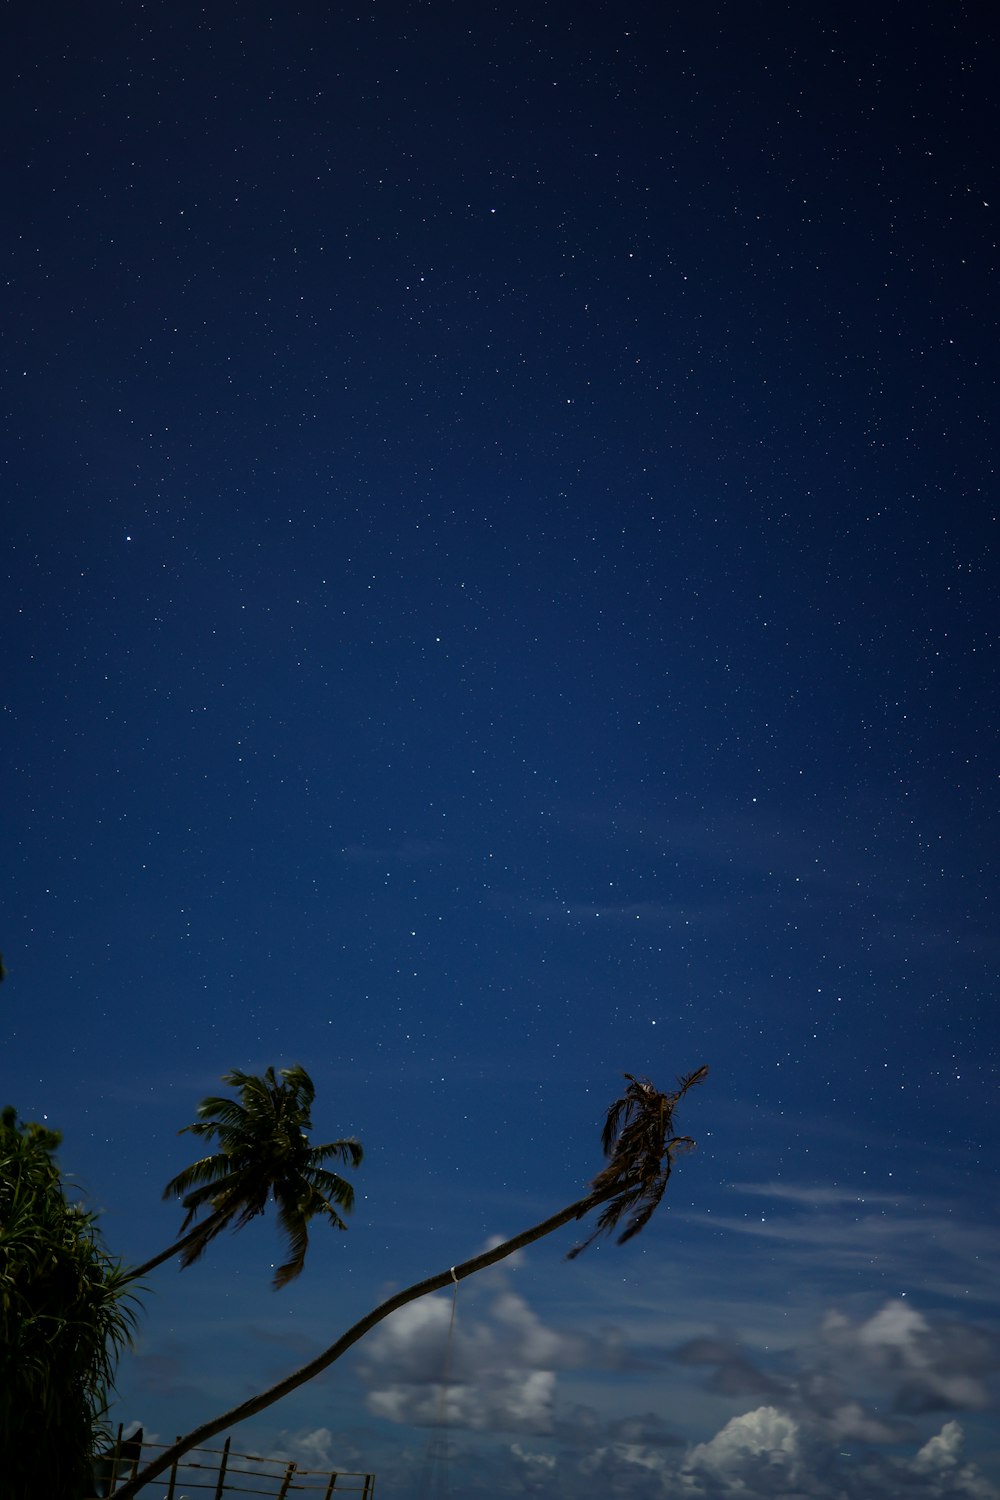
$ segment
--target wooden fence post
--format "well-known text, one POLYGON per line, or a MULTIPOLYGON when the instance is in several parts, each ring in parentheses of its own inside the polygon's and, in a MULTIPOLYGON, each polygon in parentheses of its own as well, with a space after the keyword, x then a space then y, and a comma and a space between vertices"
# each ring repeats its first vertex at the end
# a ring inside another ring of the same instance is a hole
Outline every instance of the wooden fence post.
POLYGON ((123 1429, 123 1424, 119 1422, 114 1445, 111 1456, 111 1467, 107 1490, 108 1496, 113 1495, 116 1488, 119 1475, 119 1468, 123 1429))
POLYGON ((227 1437, 224 1444, 221 1461, 219 1468, 219 1475, 215 1495, 215 1500, 222 1500, 225 1484, 225 1478, 229 1452, 231 1443, 231 1437, 227 1437))
POLYGON ((285 1500, 291 1484, 292 1479, 297 1467, 295 1461, 290 1461, 289 1465, 276 1500, 285 1500))
MULTIPOLYGON (((168 1485, 166 1500, 174 1500, 177 1474, 178 1462, 176 1458, 171 1467, 168 1485)), ((180 1435, 178 1435, 175 1441, 180 1442, 180 1435)))

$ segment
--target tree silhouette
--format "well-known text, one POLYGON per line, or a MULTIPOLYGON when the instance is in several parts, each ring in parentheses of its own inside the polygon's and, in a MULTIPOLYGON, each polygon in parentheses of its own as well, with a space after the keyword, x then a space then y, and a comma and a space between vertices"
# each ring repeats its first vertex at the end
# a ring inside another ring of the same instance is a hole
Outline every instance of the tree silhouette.
POLYGON ((566 1259, 573 1259, 603 1233, 613 1231, 628 1212, 634 1215, 616 1243, 623 1244, 641 1232, 661 1202, 675 1157, 695 1145, 691 1137, 667 1135, 673 1128, 673 1114, 681 1097, 706 1077, 709 1069, 705 1066, 679 1080, 679 1087, 671 1094, 658 1091, 648 1079, 638 1079, 629 1073, 624 1075, 630 1084, 623 1096, 610 1105, 602 1135, 602 1149, 610 1162, 591 1182, 598 1202, 610 1195, 590 1237, 570 1251, 566 1259))
POLYGON ((308 1245, 310 1220, 319 1216, 341 1231, 347 1228, 340 1211, 350 1212, 355 1194, 350 1182, 324 1165, 333 1158, 357 1167, 363 1158, 362 1145, 350 1138, 313 1146, 308 1139, 315 1088, 306 1070, 299 1064, 276 1072, 271 1066, 262 1077, 233 1070, 222 1081, 237 1090, 240 1099, 212 1096, 202 1101, 197 1110, 199 1119, 181 1130, 216 1140, 221 1149, 184 1169, 165 1186, 163 1198, 180 1197, 187 1212, 178 1241, 127 1274, 130 1281, 142 1277, 164 1261, 180 1253, 182 1270, 195 1262, 218 1234, 228 1227, 239 1229, 264 1212, 269 1200, 277 1205, 278 1222, 289 1249, 289 1260, 277 1269, 272 1285, 278 1290, 301 1273, 308 1245), (209 1205, 214 1212, 189 1231, 199 1211, 209 1205))
POLYGON ((577 1255, 600 1234, 615 1229, 624 1215, 632 1211, 633 1217, 619 1238, 619 1244, 635 1236, 644 1228, 661 1200, 675 1155, 694 1146, 690 1137, 670 1136, 676 1104, 689 1089, 705 1079, 709 1068, 703 1067, 681 1079, 674 1093, 660 1093, 649 1081, 626 1074, 630 1087, 609 1109, 601 1141, 609 1164, 593 1179, 590 1192, 547 1219, 479 1255, 399 1291, 365 1315, 319 1355, 267 1389, 192 1430, 116 1491, 117 1500, 128 1500, 182 1456, 223 1431, 263 1411, 328 1368, 384 1318, 413 1301, 473 1275, 600 1206, 606 1205, 593 1234, 569 1253, 568 1260, 577 1255))
POLYGON ((5 1500, 34 1500, 45 1495, 73 1500, 92 1493, 92 1461, 106 1435, 104 1422, 120 1351, 131 1342, 135 1316, 135 1296, 124 1291, 125 1278, 106 1249, 96 1225, 96 1215, 67 1194, 54 1154, 60 1143, 59 1133, 37 1123, 19 1122, 13 1106, 0 1111, 0 1452, 4 1456, 0 1490, 5 1500))

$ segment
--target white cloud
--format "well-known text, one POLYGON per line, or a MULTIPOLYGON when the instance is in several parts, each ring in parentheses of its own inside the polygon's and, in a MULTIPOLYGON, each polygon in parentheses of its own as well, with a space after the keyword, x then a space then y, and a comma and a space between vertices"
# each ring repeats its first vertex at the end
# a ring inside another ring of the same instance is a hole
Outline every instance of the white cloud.
POLYGON ((911 1495, 918 1500, 1000 1500, 1000 1491, 973 1466, 962 1463, 964 1436, 958 1422, 949 1422, 910 1459, 889 1458, 873 1453, 854 1463, 852 1454, 836 1451, 817 1441, 817 1436, 785 1412, 773 1407, 762 1407, 731 1420, 709 1443, 698 1445, 686 1457, 675 1477, 680 1493, 717 1500, 738 1496, 745 1500, 783 1496, 814 1500, 881 1500, 890 1495, 911 1495))
MULTIPOLYGON (((881 1500, 892 1493, 921 1500, 1000 1500, 1000 1492, 962 1456, 962 1431, 949 1420, 934 1438, 916 1425, 921 1416, 938 1411, 983 1410, 990 1398, 988 1378, 1000 1365, 997 1339, 986 1329, 933 1316, 904 1298, 892 1298, 864 1318, 830 1311, 812 1334, 765 1354, 725 1333, 701 1333, 676 1350, 677 1377, 637 1361, 618 1335, 569 1332, 544 1320, 500 1275, 481 1287, 462 1287, 453 1328, 451 1293, 428 1297, 396 1312, 366 1341, 361 1368, 369 1412, 394 1424, 405 1446, 405 1428, 448 1429, 454 1483, 470 1496, 542 1495, 568 1500, 665 1500, 669 1495, 705 1499, 881 1500), (677 1378, 730 1402, 748 1398, 759 1403, 724 1422, 714 1436, 685 1450, 670 1417, 677 1378), (611 1413, 562 1398, 560 1381, 575 1373, 628 1369, 644 1381, 638 1414, 611 1413), (908 1460, 882 1450, 909 1444, 908 1460)), ((406 1484, 399 1500, 411 1500, 406 1484)))
POLYGON ((269 1459, 286 1463, 293 1460, 301 1467, 322 1473, 334 1470, 366 1472, 361 1452, 353 1441, 342 1434, 335 1434, 326 1426, 294 1432, 285 1430, 279 1433, 270 1446, 269 1459))
POLYGON ((774 1495, 788 1492, 798 1486, 802 1474, 798 1425, 789 1415, 771 1406, 765 1406, 732 1419, 710 1442, 694 1447, 683 1464, 680 1477, 688 1489, 725 1495, 747 1492, 774 1495))
POLYGON ((762 1183, 746 1182, 735 1182, 730 1184, 731 1190, 742 1194, 782 1200, 798 1205, 813 1207, 833 1207, 865 1205, 880 1205, 899 1207, 900 1194, 824 1186, 803 1186, 773 1182, 762 1183))
POLYGON ((600 1338, 570 1333, 545 1324, 522 1296, 495 1281, 485 1295, 466 1294, 453 1326, 451 1295, 429 1296, 407 1305, 386 1319, 365 1346, 361 1370, 368 1389, 368 1411, 398 1424, 440 1425, 476 1431, 551 1433, 555 1426, 556 1372, 587 1367, 614 1368, 620 1360, 620 1343, 611 1331, 600 1338))
MULTIPOLYGON (((616 1435, 590 1428, 592 1442, 580 1450, 558 1442, 519 1421, 517 1440, 486 1446, 469 1433, 436 1452, 438 1462, 444 1452, 450 1489, 470 1497, 537 1496, 567 1500, 645 1500, 871 1500, 1000 1500, 1000 1490, 964 1456, 964 1434, 953 1419, 908 1456, 886 1456, 875 1450, 844 1450, 808 1420, 769 1403, 730 1419, 711 1439, 683 1450, 658 1444, 660 1418, 635 1419, 640 1425, 628 1441, 625 1418, 616 1435)), ((351 1442, 322 1428, 282 1436, 272 1455, 320 1471, 331 1468, 376 1469, 381 1483, 401 1500, 418 1500, 428 1466, 427 1452, 400 1451, 376 1465, 370 1450, 363 1459, 351 1442)))
POLYGON ((499 1431, 549 1432, 554 1420, 555 1367, 573 1359, 578 1341, 546 1328, 519 1295, 504 1290, 491 1301, 487 1317, 465 1317, 453 1327, 451 1297, 424 1297, 388 1317, 366 1347, 362 1373, 369 1386, 367 1405, 372 1413, 395 1423, 499 1431))
POLYGON ((856 1362, 891 1388, 894 1410, 910 1414, 948 1410, 984 1410, 992 1401, 986 1377, 1000 1368, 1000 1348, 995 1336, 973 1325, 939 1320, 932 1322, 908 1300, 892 1299, 868 1320, 854 1324, 841 1314, 832 1311, 823 1322, 822 1335, 827 1344, 843 1358, 856 1362))
POLYGON ((519 1443, 512 1443, 510 1452, 527 1467, 545 1471, 549 1471, 555 1468, 557 1460, 554 1455, 541 1452, 533 1452, 523 1449, 519 1443))
POLYGON ((837 1445, 876 1445, 916 1440, 914 1419, 929 1413, 986 1410, 992 1403, 990 1378, 1000 1367, 1000 1342, 992 1332, 971 1323, 960 1323, 924 1314, 907 1299, 895 1297, 867 1318, 852 1319, 833 1309, 823 1318, 815 1340, 803 1339, 800 1346, 782 1349, 777 1357, 760 1356, 724 1333, 690 1339, 673 1352, 677 1362, 694 1370, 703 1367, 702 1387, 715 1395, 732 1398, 754 1395, 795 1418, 821 1441, 837 1445))
POLYGON ((914 1462, 914 1467, 919 1471, 940 1473, 954 1470, 957 1466, 964 1444, 962 1429, 956 1421, 952 1420, 943 1426, 940 1433, 930 1439, 919 1451, 914 1462))
MULTIPOLYGON (((889 1458, 874 1452, 857 1454, 834 1447, 806 1422, 775 1406, 767 1404, 729 1420, 709 1441, 691 1447, 684 1456, 626 1443, 603 1443, 578 1456, 562 1452, 546 1465, 550 1481, 536 1492, 564 1500, 591 1500, 597 1493, 605 1500, 798 1500, 956 1500, 1000 1500, 1000 1491, 973 1466, 963 1462, 963 1434, 957 1423, 949 1422, 911 1458, 889 1458)), ((526 1484, 524 1493, 536 1491, 526 1484)))
POLYGON ((484 1373, 484 1378, 474 1384, 448 1383, 445 1387, 407 1384, 395 1382, 369 1392, 367 1406, 372 1414, 397 1423, 424 1427, 440 1425, 474 1431, 515 1431, 544 1434, 552 1430, 554 1419, 555 1374, 550 1371, 501 1370, 484 1373))

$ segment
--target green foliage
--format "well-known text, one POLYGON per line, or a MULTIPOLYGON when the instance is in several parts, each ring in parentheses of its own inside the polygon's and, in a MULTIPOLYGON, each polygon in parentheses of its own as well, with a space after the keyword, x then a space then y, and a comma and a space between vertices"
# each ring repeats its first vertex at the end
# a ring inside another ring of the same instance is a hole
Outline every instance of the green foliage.
POLYGON ((18 1122, 14 1108, 7 1106, 0 1117, 0 1451, 3 1455, 3 1500, 75 1500, 92 1492, 91 1461, 106 1435, 103 1423, 120 1351, 130 1343, 134 1321, 133 1300, 124 1290, 125 1277, 103 1248, 93 1214, 67 1197, 53 1156, 61 1136, 39 1124, 18 1122))
POLYGON ((198 1108, 199 1119, 182 1130, 215 1139, 221 1150, 192 1164, 168 1183, 163 1197, 179 1196, 188 1212, 181 1231, 183 1235, 203 1207, 211 1207, 212 1214, 182 1248, 182 1268, 194 1263, 215 1236, 228 1226, 237 1229, 264 1212, 269 1199, 276 1203, 279 1224, 291 1256, 276 1272, 273 1285, 279 1289, 301 1273, 308 1244, 308 1225, 314 1217, 324 1218, 340 1231, 347 1227, 339 1211, 348 1212, 353 1207, 354 1189, 348 1181, 324 1165, 333 1158, 358 1167, 364 1154, 357 1140, 344 1139, 313 1147, 308 1140, 315 1087, 301 1064, 277 1072, 269 1067, 263 1077, 232 1070, 222 1080, 238 1091, 239 1101, 224 1097, 207 1097, 198 1108))

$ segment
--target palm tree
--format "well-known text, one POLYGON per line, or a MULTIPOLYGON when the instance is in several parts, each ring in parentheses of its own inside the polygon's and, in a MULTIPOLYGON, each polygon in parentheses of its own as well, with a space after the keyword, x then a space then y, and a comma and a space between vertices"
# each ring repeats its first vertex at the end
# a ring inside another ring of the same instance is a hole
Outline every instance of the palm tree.
POLYGON ((708 1075, 706 1066, 680 1079, 676 1091, 662 1094, 649 1081, 626 1074, 630 1086, 608 1111, 601 1142, 609 1164, 592 1180, 590 1192, 547 1219, 479 1255, 395 1293, 355 1323, 320 1355, 262 1392, 186 1434, 116 1492, 116 1500, 128 1500, 192 1448, 201 1446, 219 1433, 255 1415, 324 1371, 389 1314, 425 1295, 450 1286, 494 1264, 601 1205, 606 1205, 593 1234, 565 1258, 573 1259, 602 1232, 613 1230, 628 1211, 634 1215, 617 1242, 626 1242, 645 1227, 662 1198, 675 1155, 694 1146, 690 1137, 669 1135, 676 1106, 683 1095, 708 1075))
POLYGON ((222 1081, 238 1091, 239 1099, 209 1096, 197 1108, 199 1119, 181 1131, 216 1139, 220 1149, 189 1166, 166 1185, 163 1198, 179 1197, 187 1211, 178 1241, 128 1274, 132 1281, 179 1253, 182 1269, 196 1262, 213 1239, 227 1227, 238 1229, 263 1212, 270 1199, 277 1205, 278 1224, 288 1244, 289 1258, 276 1272, 272 1284, 278 1290, 301 1273, 308 1245, 309 1223, 315 1217, 323 1217, 339 1231, 347 1228, 340 1211, 350 1212, 355 1194, 350 1182, 324 1165, 334 1158, 357 1168, 363 1157, 361 1144, 350 1138, 313 1146, 308 1139, 315 1088, 306 1070, 298 1064, 277 1072, 271 1066, 262 1077, 233 1070, 222 1081), (199 1211, 208 1206, 213 1212, 190 1230, 199 1211))
POLYGON ((567 1259, 573 1259, 602 1233, 612 1231, 629 1211, 633 1216, 616 1243, 623 1244, 639 1233, 649 1221, 661 1201, 677 1155, 694 1147, 692 1137, 671 1135, 674 1112, 681 1097, 707 1076, 709 1069, 705 1066, 680 1079, 678 1089, 669 1094, 658 1092, 650 1081, 625 1074, 630 1086, 609 1108, 602 1134, 602 1149, 610 1162, 592 1181, 596 1202, 606 1202, 591 1236, 568 1253, 567 1259))

